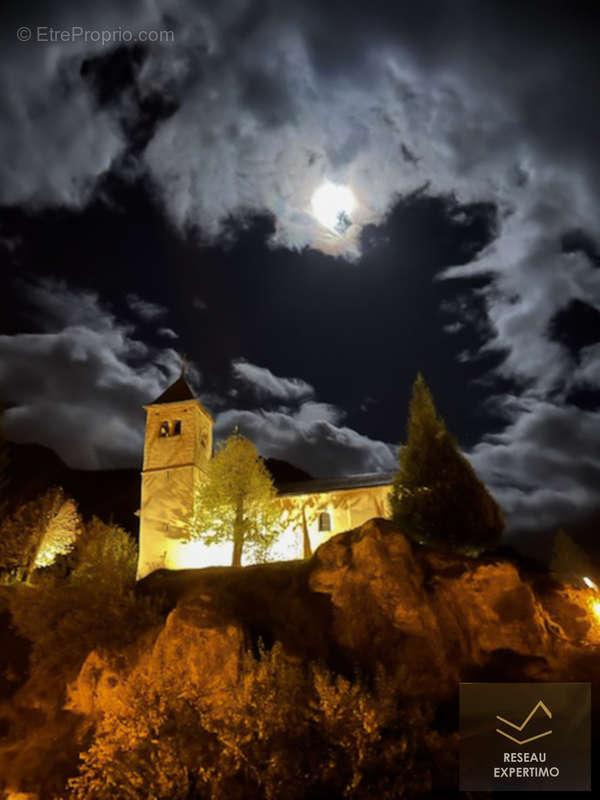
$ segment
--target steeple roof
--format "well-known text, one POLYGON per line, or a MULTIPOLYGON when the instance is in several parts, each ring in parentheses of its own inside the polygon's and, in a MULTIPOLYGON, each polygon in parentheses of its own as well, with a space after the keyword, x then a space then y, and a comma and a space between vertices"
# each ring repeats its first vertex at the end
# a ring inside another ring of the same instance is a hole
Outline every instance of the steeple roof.
POLYGON ((158 398, 153 401, 152 405, 167 403, 187 401, 196 399, 192 391, 186 381, 183 372, 178 379, 161 394, 158 398))

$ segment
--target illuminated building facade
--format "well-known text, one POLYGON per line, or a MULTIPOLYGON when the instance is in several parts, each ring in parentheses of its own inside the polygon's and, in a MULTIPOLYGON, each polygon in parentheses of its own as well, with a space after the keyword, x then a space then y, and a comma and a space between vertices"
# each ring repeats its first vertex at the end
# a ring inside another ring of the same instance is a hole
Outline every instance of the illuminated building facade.
MULTIPOLYGON (((151 404, 145 406, 147 415, 141 490, 138 579, 159 568, 175 569, 204 567, 231 564, 232 543, 217 544, 208 546, 198 541, 184 542, 177 538, 177 530, 184 527, 192 509, 195 488, 205 472, 213 449, 213 418, 191 391, 183 375, 151 404)), ((281 503, 285 529, 270 551, 270 560, 290 559, 308 557, 318 545, 337 533, 350 529, 373 517, 387 516, 387 500, 391 488, 392 472, 357 476, 284 482, 274 479, 281 503)))

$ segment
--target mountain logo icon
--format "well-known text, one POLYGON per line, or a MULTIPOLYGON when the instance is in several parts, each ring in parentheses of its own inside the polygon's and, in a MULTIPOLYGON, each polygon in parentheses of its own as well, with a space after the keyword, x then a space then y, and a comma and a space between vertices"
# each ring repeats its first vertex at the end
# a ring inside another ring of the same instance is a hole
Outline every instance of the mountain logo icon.
MULTIPOLYGON (((544 704, 542 700, 539 700, 520 725, 519 725, 496 714, 496 718, 520 733, 522 732, 539 708, 543 710, 549 719, 553 718, 549 708, 544 704)), ((496 732, 504 736, 517 744, 522 745, 546 736, 552 733, 551 729, 544 732, 528 738, 522 739, 518 739, 497 727, 496 732)))

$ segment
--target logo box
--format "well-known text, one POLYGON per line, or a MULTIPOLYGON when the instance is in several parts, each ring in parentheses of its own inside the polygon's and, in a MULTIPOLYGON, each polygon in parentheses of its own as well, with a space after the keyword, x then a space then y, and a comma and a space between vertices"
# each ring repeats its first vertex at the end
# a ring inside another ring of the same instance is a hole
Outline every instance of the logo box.
POLYGON ((590 745, 591 741, 591 683, 566 683, 461 683, 459 688, 460 752, 460 791, 591 791, 590 745))

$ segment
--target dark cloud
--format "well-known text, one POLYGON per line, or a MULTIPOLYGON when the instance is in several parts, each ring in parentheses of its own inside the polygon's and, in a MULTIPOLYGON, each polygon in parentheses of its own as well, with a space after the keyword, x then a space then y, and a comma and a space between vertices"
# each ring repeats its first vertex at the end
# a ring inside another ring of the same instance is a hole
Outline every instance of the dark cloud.
MULTIPOLYGON (((231 367, 237 384, 248 390, 263 407, 256 409, 228 409, 217 415, 215 432, 218 438, 224 438, 237 427, 256 444, 263 456, 286 460, 315 476, 329 476, 394 470, 396 462, 396 448, 389 444, 371 439, 349 428, 339 426, 346 413, 332 404, 316 401, 314 388, 302 379, 277 377, 268 369, 243 361, 235 361, 231 367)), ((231 395, 237 402, 240 393, 236 389, 231 395)))
POLYGON ((237 428, 254 442, 263 456, 286 460, 315 476, 329 476, 393 470, 396 463, 396 448, 389 444, 374 440, 340 424, 346 415, 343 410, 329 403, 317 401, 315 388, 302 379, 277 377, 267 368, 239 360, 232 363, 232 372, 237 388, 229 392, 231 400, 238 406, 221 411, 216 418, 215 435, 219 438, 224 438, 237 428), (240 408, 239 401, 249 393, 250 405, 261 404, 258 408, 240 408))
MULTIPOLYGON (((52 124, 70 124, 76 146, 60 163, 72 188, 104 172, 124 148, 123 114, 153 115, 143 104, 156 97, 173 104, 168 113, 153 113, 163 124, 151 130, 144 158, 175 220, 215 230, 227 214, 248 207, 269 208, 277 217, 280 237, 298 243, 315 234, 304 215, 304 193, 329 170, 354 179, 375 216, 384 211, 396 189, 426 179, 441 188, 473 192, 509 190, 514 170, 535 180, 538 157, 569 169, 587 159, 593 165, 599 125, 594 102, 600 74, 594 28, 599 19, 590 5, 520 3, 517 21, 507 4, 463 2, 356 4, 229 2, 210 6, 164 1, 152 5, 63 3, 52 12, 38 5, 21 15, 21 24, 50 19, 55 26, 83 25, 91 27, 173 28, 175 40, 167 46, 96 45, 90 42, 22 46, 14 40, 11 23, 20 17, 7 8, 6 57, 15 77, 6 116, 18 130, 36 103, 32 75, 48 109, 61 96, 61 111, 52 124), (105 146, 89 151, 85 136, 92 127, 105 146), (77 118, 78 104, 87 103, 86 121, 77 118), (219 181, 205 180, 219 168, 219 181), (112 138, 102 126, 103 122, 112 126, 112 138), (89 155, 87 169, 78 156, 89 155)), ((78 202, 58 175, 48 177, 48 192, 31 185, 29 194, 60 202, 78 202)), ((40 137, 40 142, 19 140, 19 151, 50 152, 54 137, 40 137)), ((31 171, 33 181, 44 182, 41 160, 31 171)), ((13 195, 26 199, 27 185, 13 195)), ((50 118, 39 129, 52 130, 50 118)))
POLYGON ((563 252, 568 253, 575 253, 579 252, 585 254, 594 266, 600 267, 600 254, 592 237, 581 230, 572 230, 564 233, 561 238, 561 247, 563 252))
MULTIPOLYGON (((592 423, 596 422, 593 399, 600 388, 600 353, 595 331, 600 300, 597 221, 600 203, 598 6, 587 2, 521 3, 425 0, 419 3, 261 2, 241 0, 209 4, 160 0, 152 4, 119 3, 6 6, 0 80, 0 148, 10 155, 0 163, 0 203, 34 208, 84 209, 95 195, 107 197, 107 176, 118 174, 122 182, 144 181, 181 235, 228 246, 244 237, 248 252, 264 252, 249 237, 294 250, 311 247, 346 257, 343 268, 384 272, 384 262, 393 262, 387 295, 375 279, 371 290, 352 273, 336 278, 337 296, 305 266, 331 271, 339 266, 338 259, 296 261, 305 271, 291 290, 303 301, 302 332, 294 331, 284 313, 293 309, 289 283, 275 288, 273 302, 281 306, 280 332, 299 339, 326 373, 361 374, 366 384, 384 367, 381 352, 399 364, 397 381, 409 382, 414 364, 407 351, 422 363, 435 359, 439 393, 467 438, 474 383, 497 393, 493 407, 506 418, 504 431, 479 436, 472 455, 516 523, 563 515, 596 502, 592 423), (171 27, 176 35, 172 44, 125 48, 121 45, 17 43, 13 30, 21 24, 143 29, 171 27), (310 195, 323 179, 351 184, 360 204, 347 237, 324 234, 310 213, 310 195), (433 335, 415 341, 419 315, 431 318, 431 330, 446 328, 445 342, 433 335), (458 358, 466 372, 462 393, 452 386, 447 361, 458 358), (418 216, 419 198, 442 198, 443 214, 418 216), (357 291, 369 308, 369 324, 348 309, 357 291), (436 280, 434 309, 414 288, 436 280), (343 320, 348 352, 336 346, 343 320), (260 230, 252 221, 257 212, 267 221, 260 230), (393 302, 397 324, 388 323, 393 302)), ((97 376, 124 374, 122 387, 137 380, 149 347, 112 316, 102 316, 93 293, 74 303, 65 286, 39 289, 47 332, 3 339, 5 380, 22 388, 21 430, 40 430, 49 410, 33 412, 34 397, 65 404, 72 391, 76 410, 86 404, 68 377, 80 364, 89 364, 88 385, 100 385, 92 406, 131 419, 97 376), (36 386, 17 367, 26 356, 42 371, 36 386), (42 364, 63 364, 55 382, 42 364), (40 351, 51 361, 35 361, 40 351)), ((222 332, 208 358, 235 359, 237 376, 256 397, 292 404, 289 411, 233 410, 274 455, 283 455, 273 430, 307 466, 310 442, 324 441, 322 473, 343 462, 349 470, 386 462, 388 446, 357 441, 338 426, 341 401, 328 408, 307 395, 301 420, 292 386, 252 362, 273 364, 277 360, 255 354, 245 366, 234 334, 222 332), (356 457, 336 461, 339 443, 346 436, 356 457)), ((202 288, 203 318, 226 309, 202 288)), ((144 388, 164 374, 147 367, 144 388)), ((253 275, 268 268, 266 255, 252 264, 253 275)), ((210 261, 205 250, 195 266, 198 276, 210 261)))
POLYGON ((170 328, 159 328, 156 333, 164 338, 175 340, 179 338, 178 334, 170 328))
POLYGON ((470 453, 474 465, 485 480, 495 487, 498 498, 521 528, 543 529, 556 524, 558 520, 573 519, 597 509, 600 474, 600 414, 582 411, 576 407, 520 398, 506 398, 502 401, 512 421, 501 434, 489 437, 470 453))
MULTIPOLYGON (((90 469, 140 464, 143 443, 143 405, 153 400, 179 374, 180 360, 175 351, 151 348, 134 336, 134 326, 116 318, 95 293, 76 291, 54 281, 25 287, 26 293, 45 329, 44 333, 0 336, 0 401, 7 407, 6 420, 7 434, 17 441, 38 441, 52 448, 71 466, 90 469)), ((278 378, 269 369, 238 360, 231 366, 236 381, 250 387, 261 401, 275 400, 280 404, 276 411, 228 409, 223 398, 206 388, 194 364, 187 364, 186 374, 206 406, 216 415, 216 438, 227 436, 237 425, 254 440, 263 455, 284 458, 317 474, 340 474, 391 469, 394 459, 392 447, 338 426, 344 412, 329 404, 316 401, 314 388, 299 378, 278 378)), ((134 312, 139 313, 137 297, 134 312)))
POLYGON ((166 308, 155 303, 147 301, 135 294, 127 294, 126 299, 130 309, 141 319, 146 322, 152 322, 168 313, 166 308))
POLYGON ((321 404, 304 404, 296 414, 289 414, 280 412, 232 410, 224 412, 217 419, 216 433, 223 438, 236 427, 254 442, 263 456, 286 460, 315 476, 329 476, 377 472, 393 470, 396 465, 395 449, 386 443, 374 441, 350 429, 337 426, 327 419, 328 413, 335 421, 337 416, 321 404))
POLYGON ((88 469, 136 465, 140 463, 144 420, 141 406, 158 395, 179 372, 179 359, 172 350, 154 350, 134 336, 134 327, 117 320, 94 293, 76 291, 57 284, 46 283, 28 287, 29 300, 36 308, 46 330, 40 333, 0 336, 0 373, 1 401, 7 407, 6 424, 8 435, 18 441, 40 442, 54 449, 69 465, 88 469))
POLYGON ((241 360, 236 360, 232 365, 233 377, 252 392, 258 400, 274 399, 279 401, 296 403, 314 397, 314 388, 304 381, 296 378, 283 378, 275 376, 271 371, 266 368, 257 366, 241 360))
POLYGON ((554 315, 550 322, 549 330, 550 338, 563 344, 569 351, 573 357, 577 358, 581 350, 586 347, 600 342, 600 310, 578 298, 570 300, 568 304, 554 315))

